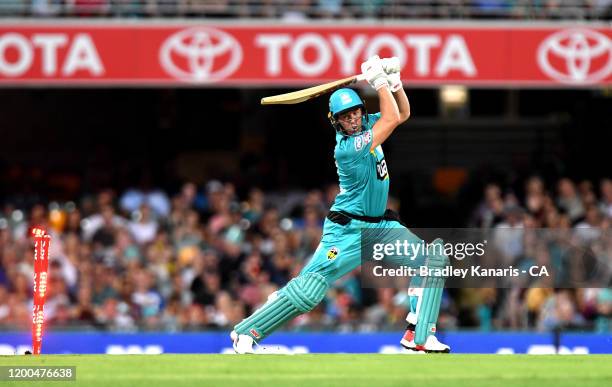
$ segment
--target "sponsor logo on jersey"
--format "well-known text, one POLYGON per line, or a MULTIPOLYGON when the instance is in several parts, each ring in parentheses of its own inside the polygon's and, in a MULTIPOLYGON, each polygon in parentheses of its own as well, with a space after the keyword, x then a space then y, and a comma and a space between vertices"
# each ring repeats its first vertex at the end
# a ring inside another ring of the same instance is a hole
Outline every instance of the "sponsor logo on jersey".
POLYGON ((377 161, 376 166, 377 174, 377 178, 380 180, 384 180, 389 177, 388 176, 388 171, 385 159, 381 159, 383 160, 377 161))
POLYGON ((358 151, 362 149, 363 147, 363 141, 362 136, 358 136, 356 137, 354 142, 355 146, 355 150, 358 151))
POLYGON ((372 137, 371 132, 367 131, 365 133, 355 137, 355 147, 356 151, 360 150, 372 141, 372 137))

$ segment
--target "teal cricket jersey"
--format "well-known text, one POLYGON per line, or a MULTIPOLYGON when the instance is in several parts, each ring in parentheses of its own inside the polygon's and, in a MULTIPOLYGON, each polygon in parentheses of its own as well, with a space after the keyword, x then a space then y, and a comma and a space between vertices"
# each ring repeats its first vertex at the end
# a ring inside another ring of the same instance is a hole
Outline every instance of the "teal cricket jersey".
POLYGON ((359 135, 347 136, 337 132, 336 137, 336 144, 334 152, 339 180, 340 192, 337 196, 331 210, 348 212, 352 214, 375 217, 384 215, 387 204, 389 185, 389 177, 382 147, 378 146, 375 150, 370 151, 373 136, 372 127, 380 118, 380 113, 368 114, 369 120, 363 119, 363 130, 359 135))

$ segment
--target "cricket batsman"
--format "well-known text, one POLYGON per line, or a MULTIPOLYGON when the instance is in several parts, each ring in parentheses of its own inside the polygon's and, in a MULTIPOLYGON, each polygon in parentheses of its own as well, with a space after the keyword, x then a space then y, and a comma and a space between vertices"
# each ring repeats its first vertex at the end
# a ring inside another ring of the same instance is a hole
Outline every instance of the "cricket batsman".
MULTIPOLYGON (((418 243, 422 241, 400 222, 399 215, 386 208, 389 188, 389 175, 381 146, 398 126, 410 117, 410 104, 401 83, 399 58, 382 59, 375 55, 360 65, 366 81, 377 91, 381 112, 368 115, 363 101, 354 90, 346 88, 335 91, 329 98, 329 119, 336 132, 336 144, 334 152, 339 180, 340 191, 325 221, 322 239, 312 258, 297 276, 281 289, 271 294, 266 303, 248 317, 236 325, 231 333, 234 350, 239 354, 254 353, 252 346, 298 315, 309 312, 323 300, 330 285, 361 264, 361 244, 362 230, 373 231, 378 243, 394 243, 399 236, 410 243, 418 243)), ((405 348, 417 351, 450 353, 450 347, 439 342, 435 335, 445 277, 412 277, 408 292, 410 304, 410 311, 406 319, 408 327, 400 342, 405 348)), ((413 267, 422 266, 433 269, 446 267, 450 261, 441 249, 427 249, 418 259, 398 258, 401 264, 413 267)), ((432 245, 442 245, 442 240, 436 239, 432 245)))

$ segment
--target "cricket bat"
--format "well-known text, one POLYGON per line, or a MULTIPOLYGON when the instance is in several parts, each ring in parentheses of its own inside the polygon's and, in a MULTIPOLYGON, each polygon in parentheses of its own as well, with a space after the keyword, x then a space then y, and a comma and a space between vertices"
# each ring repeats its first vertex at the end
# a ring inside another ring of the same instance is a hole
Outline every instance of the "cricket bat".
POLYGON ((360 74, 335 81, 308 88, 284 94, 261 98, 261 105, 282 104, 297 104, 317 97, 321 95, 335 90, 339 88, 351 85, 364 79, 363 75, 360 74))

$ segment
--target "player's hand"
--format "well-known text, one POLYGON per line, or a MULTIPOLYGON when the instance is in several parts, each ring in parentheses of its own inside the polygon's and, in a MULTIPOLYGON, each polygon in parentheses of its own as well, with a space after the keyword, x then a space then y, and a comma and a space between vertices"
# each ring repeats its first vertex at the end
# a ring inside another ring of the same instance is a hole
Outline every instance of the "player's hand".
POLYGON ((387 75, 388 84, 391 91, 395 92, 399 90, 403 87, 400 74, 400 62, 398 57, 387 58, 381 59, 382 65, 384 70, 387 75))
POLYGON ((399 73, 400 71, 400 61, 398 57, 392 57, 390 58, 385 58, 381 59, 381 62, 385 73, 389 75, 395 73, 399 73))
POLYGON ((361 67, 362 73, 364 77, 372 87, 376 90, 388 86, 387 75, 384 70, 382 64, 381 60, 378 55, 374 55, 366 61, 362 63, 361 67))

